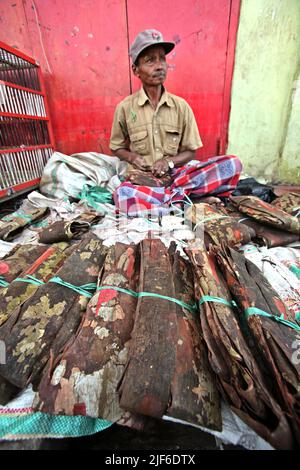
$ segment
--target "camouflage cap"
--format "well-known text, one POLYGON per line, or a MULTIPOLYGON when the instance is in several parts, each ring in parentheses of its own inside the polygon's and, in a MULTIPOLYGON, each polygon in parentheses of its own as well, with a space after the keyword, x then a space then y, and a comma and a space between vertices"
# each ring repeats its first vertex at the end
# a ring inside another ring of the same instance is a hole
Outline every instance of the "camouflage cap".
POLYGON ((145 30, 139 33, 136 37, 134 41, 131 46, 129 55, 131 56, 133 64, 135 63, 140 53, 145 49, 151 46, 157 45, 161 45, 165 49, 166 55, 175 47, 175 43, 171 42, 165 42, 161 33, 154 29, 148 29, 150 30, 145 30))

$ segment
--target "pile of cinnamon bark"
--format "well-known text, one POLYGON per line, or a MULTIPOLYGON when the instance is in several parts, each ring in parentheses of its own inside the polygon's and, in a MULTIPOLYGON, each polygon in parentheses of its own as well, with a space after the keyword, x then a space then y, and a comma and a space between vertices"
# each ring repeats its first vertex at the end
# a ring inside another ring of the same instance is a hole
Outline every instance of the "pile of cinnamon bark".
POLYGON ((18 247, 0 262, 1 279, 0 292, 0 341, 5 344, 5 362, 0 364, 0 403, 5 404, 31 382, 36 393, 34 408, 45 413, 97 417, 141 428, 147 417, 161 418, 166 415, 192 424, 219 431, 222 427, 220 400, 224 399, 238 416, 276 449, 294 449, 300 447, 300 353, 300 321, 287 307, 257 267, 236 248, 257 236, 256 221, 261 220, 271 230, 284 231, 299 238, 300 228, 298 217, 286 211, 290 201, 285 199, 273 206, 248 196, 232 197, 229 207, 201 204, 200 211, 192 205, 189 215, 195 228, 203 226, 203 234, 188 245, 182 257, 172 242, 168 249, 159 239, 149 238, 136 245, 117 244, 107 249, 95 235, 87 234, 78 242, 63 241, 44 245, 18 247), (241 213, 251 218, 252 225, 241 223, 241 213))

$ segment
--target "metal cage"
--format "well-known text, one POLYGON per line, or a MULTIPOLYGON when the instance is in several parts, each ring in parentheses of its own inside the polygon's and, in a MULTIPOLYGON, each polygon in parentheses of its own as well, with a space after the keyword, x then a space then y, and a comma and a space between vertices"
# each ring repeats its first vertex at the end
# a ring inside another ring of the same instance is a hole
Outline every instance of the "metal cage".
POLYGON ((54 149, 54 142, 52 129, 50 121, 41 70, 36 61, 0 41, 0 202, 38 186, 45 164, 52 154, 54 149))

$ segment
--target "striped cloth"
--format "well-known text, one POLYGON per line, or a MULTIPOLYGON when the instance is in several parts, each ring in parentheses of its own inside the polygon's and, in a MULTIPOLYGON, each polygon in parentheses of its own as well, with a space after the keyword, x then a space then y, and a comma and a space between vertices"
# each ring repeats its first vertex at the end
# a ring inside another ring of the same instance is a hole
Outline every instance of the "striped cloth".
POLYGON ((19 409, 8 409, 0 410, 0 440, 17 440, 37 438, 65 438, 86 436, 94 434, 104 430, 111 426, 114 423, 98 418, 92 418, 85 416, 79 416, 51 415, 40 412, 36 412, 31 408, 23 408, 19 409))
POLYGON ((187 164, 173 171, 172 176, 173 182, 169 188, 140 186, 127 182, 122 183, 114 192, 114 199, 116 207, 122 212, 130 216, 137 216, 151 213, 151 215, 165 214, 169 212, 171 203, 180 200, 185 196, 193 195, 198 197, 210 195, 224 197, 229 196, 232 191, 236 188, 242 168, 242 164, 236 156, 229 155, 215 157, 202 161, 193 160, 187 164))

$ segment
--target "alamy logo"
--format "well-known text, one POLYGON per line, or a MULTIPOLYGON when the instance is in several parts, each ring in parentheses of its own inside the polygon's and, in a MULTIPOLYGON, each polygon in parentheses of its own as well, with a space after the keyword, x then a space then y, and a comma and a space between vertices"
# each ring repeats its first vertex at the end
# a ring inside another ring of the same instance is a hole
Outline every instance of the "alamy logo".
POLYGON ((296 365, 299 365, 300 363, 300 340, 298 339, 292 343, 292 349, 296 349, 296 350, 292 355, 292 363, 296 365))
POLYGON ((4 341, 0 340, 0 364, 5 364, 6 362, 6 346, 4 341))

